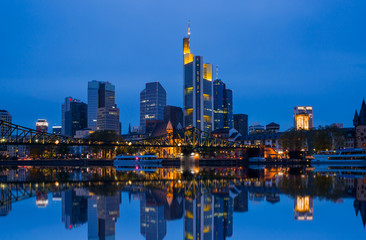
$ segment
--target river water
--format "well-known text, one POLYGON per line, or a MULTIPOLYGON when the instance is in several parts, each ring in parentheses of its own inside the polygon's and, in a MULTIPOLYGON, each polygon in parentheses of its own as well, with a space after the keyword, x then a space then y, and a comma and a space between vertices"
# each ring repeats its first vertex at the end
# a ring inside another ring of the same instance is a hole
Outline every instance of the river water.
POLYGON ((267 166, 199 168, 195 166, 190 167, 149 169, 149 171, 117 171, 113 168, 64 167, 60 168, 32 167, 0 167, 0 239, 170 239, 334 239, 364 239, 366 235, 365 225, 366 217, 366 169, 358 167, 267 166))

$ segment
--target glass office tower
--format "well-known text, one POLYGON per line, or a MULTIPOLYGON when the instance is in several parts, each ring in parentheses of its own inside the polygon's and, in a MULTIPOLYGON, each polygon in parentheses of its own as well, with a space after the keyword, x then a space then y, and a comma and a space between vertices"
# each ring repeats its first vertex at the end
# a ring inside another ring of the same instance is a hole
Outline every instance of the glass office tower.
POLYGON ((184 105, 184 127, 194 127, 206 132, 211 132, 213 127, 213 93, 212 70, 212 64, 204 63, 202 56, 194 56, 190 50, 190 28, 188 28, 188 37, 183 39, 184 70, 184 105))
POLYGON ((166 91, 159 82, 151 82, 146 84, 145 88, 140 94, 140 125, 145 132, 146 128, 146 120, 159 120, 164 121, 164 108, 166 105, 166 91))

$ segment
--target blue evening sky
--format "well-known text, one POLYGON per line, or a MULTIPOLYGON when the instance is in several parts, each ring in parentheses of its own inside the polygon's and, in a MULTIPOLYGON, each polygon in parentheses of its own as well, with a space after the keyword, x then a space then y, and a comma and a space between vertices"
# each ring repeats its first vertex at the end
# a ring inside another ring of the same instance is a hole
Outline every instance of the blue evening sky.
POLYGON ((191 45, 193 53, 204 57, 205 61, 219 65, 219 76, 234 93, 234 113, 245 113, 249 115, 249 123, 258 122, 264 125, 273 121, 281 124, 281 130, 285 130, 293 125, 292 114, 295 105, 312 105, 314 109, 314 126, 336 123, 342 123, 351 127, 354 110, 360 107, 362 99, 366 94, 366 1, 355 1, 325 0, 299 0, 295 1, 281 0, 229 0, 196 1, 146 0, 133 1, 113 0, 104 1, 96 0, 61 1, 31 0, 2 0, 0 6, 0 109, 7 109, 13 116, 13 122, 34 128, 37 118, 46 118, 52 126, 61 123, 61 105, 65 97, 71 96, 87 101, 87 82, 94 79, 111 82, 116 85, 116 101, 120 109, 123 132, 127 132, 128 124, 139 125, 139 94, 146 82, 159 81, 167 91, 168 104, 182 106, 183 92, 182 39, 187 33, 187 20, 191 19, 191 45))

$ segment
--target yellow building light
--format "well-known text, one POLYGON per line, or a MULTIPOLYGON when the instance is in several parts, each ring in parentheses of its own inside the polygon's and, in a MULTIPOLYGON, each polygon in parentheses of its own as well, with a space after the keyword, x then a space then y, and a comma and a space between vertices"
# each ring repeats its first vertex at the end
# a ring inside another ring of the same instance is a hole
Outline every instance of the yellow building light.
POLYGON ((185 89, 185 94, 191 94, 189 93, 193 92, 193 87, 189 87, 185 89))
POLYGON ((203 94, 204 100, 209 101, 211 101, 211 95, 207 94, 203 94))
POLYGON ((187 64, 193 62, 193 54, 189 53, 185 54, 184 55, 184 64, 187 64))
POLYGON ((203 78, 207 80, 212 81, 212 64, 203 64, 203 78))
POLYGON ((186 111, 186 115, 189 115, 193 114, 193 108, 190 108, 185 110, 186 111))

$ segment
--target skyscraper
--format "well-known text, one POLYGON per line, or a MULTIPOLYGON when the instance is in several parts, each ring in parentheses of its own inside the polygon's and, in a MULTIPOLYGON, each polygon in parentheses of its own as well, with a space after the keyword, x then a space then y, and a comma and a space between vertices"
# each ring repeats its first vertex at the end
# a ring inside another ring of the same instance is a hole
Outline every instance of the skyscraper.
POLYGON ((311 106, 298 106, 294 107, 294 128, 298 130, 302 129, 304 130, 308 130, 313 128, 313 107, 311 106))
POLYGON ((165 106, 164 111, 164 122, 168 122, 170 121, 174 129, 178 128, 178 127, 180 123, 180 127, 183 127, 183 113, 182 108, 174 106, 165 106))
POLYGON ((87 105, 79 100, 75 99, 71 97, 67 97, 64 104, 62 104, 62 134, 65 135, 70 136, 74 136, 76 132, 76 130, 80 130, 86 128, 87 126, 87 105))
MULTIPOLYGON (((12 121, 12 117, 8 111, 4 110, 0 110, 0 120, 11 123, 12 121)), ((1 126, 0 132, 2 135, 6 133, 9 129, 8 127, 1 126)))
POLYGON ((232 90, 228 89, 226 89, 226 85, 220 79, 216 79, 213 83, 214 89, 213 97, 214 111, 214 129, 221 129, 226 128, 230 129, 233 128, 233 109, 232 94, 232 90))
POLYGON ((97 130, 113 130, 120 134, 121 131, 121 124, 119 120, 119 110, 115 103, 115 86, 108 82, 103 82, 94 80, 89 82, 88 83, 88 128, 94 131, 97 130))
POLYGON ((43 119, 38 119, 36 123, 36 131, 39 132, 43 132, 48 133, 48 124, 47 120, 43 119))
POLYGON ((243 136, 249 135, 248 134, 248 115, 244 114, 234 114, 234 128, 243 136))
POLYGON ((11 123, 12 121, 12 117, 8 111, 4 110, 0 110, 0 120, 5 121, 11 123))
POLYGON ((184 105, 184 127, 195 127, 203 131, 211 133, 213 127, 213 93, 212 70, 212 64, 204 63, 202 56, 194 56, 190 50, 190 27, 188 27, 188 36, 183 39, 184 70, 184 105))
POLYGON ((159 120, 164 121, 164 108, 166 105, 166 91, 159 82, 151 82, 146 84, 145 88, 140 94, 140 125, 145 132, 146 128, 146 121, 151 120, 159 120))

